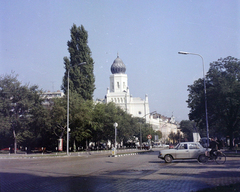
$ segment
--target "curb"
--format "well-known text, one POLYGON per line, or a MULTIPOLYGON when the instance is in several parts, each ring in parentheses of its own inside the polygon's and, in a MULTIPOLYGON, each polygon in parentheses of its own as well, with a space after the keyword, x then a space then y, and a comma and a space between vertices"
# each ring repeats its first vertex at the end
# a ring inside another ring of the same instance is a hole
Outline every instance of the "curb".
POLYGON ((3 159, 32 159, 49 158, 59 158, 76 157, 81 157, 92 156, 103 155, 107 155, 109 157, 120 157, 132 155, 137 155, 142 154, 148 152, 153 152, 151 151, 145 151, 137 152, 133 152, 122 154, 118 154, 114 156, 109 154, 111 152, 107 151, 109 152, 99 152, 81 153, 71 154, 71 152, 69 156, 68 156, 64 154, 48 154, 50 155, 45 154, 41 155, 42 154, 36 155, 30 155, 26 154, 18 155, 3 155, 1 156, 0 154, 0 160, 3 159))
POLYGON ((140 155, 144 153, 154 152, 152 151, 153 150, 149 151, 138 152, 125 154, 113 155, 108 156, 111 157, 120 157, 129 156, 136 155, 140 155))

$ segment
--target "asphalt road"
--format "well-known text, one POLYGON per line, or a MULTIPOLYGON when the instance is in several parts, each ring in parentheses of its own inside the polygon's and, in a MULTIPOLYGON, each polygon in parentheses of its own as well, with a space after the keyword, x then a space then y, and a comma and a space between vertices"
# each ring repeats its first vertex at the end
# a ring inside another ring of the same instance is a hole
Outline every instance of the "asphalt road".
POLYGON ((40 192, 55 191, 126 191, 179 191, 184 192, 197 191, 201 189, 221 185, 225 185, 240 182, 240 157, 228 157, 227 162, 223 165, 217 165, 214 161, 204 165, 200 164, 195 160, 173 161, 173 163, 167 164, 162 160, 158 159, 158 151, 136 155, 132 155, 116 157, 109 157, 105 154, 89 155, 69 157, 55 157, 16 159, 0 159, 0 192, 11 191, 36 191, 40 192))

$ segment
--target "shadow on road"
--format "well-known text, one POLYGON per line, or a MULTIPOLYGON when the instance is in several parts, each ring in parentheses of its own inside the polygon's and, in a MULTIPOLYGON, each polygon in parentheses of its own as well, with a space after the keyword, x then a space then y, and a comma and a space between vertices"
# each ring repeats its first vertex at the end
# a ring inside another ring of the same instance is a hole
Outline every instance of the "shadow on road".
MULTIPOLYGON (((27 174, 7 173, 1 173, 0 178, 0 192, 7 192, 9 191, 14 192, 28 192, 26 191, 37 192, 63 191, 65 192, 86 191, 108 192, 123 191, 125 192, 129 191, 160 191, 166 189, 169 191, 180 191, 184 192, 193 191, 209 187, 210 186, 198 181, 189 182, 187 185, 186 182, 179 182, 179 180, 152 180, 140 179, 118 178, 112 178, 112 175, 107 176, 98 176, 100 177, 92 176, 88 177, 84 176, 66 177, 43 177, 32 175, 27 174), (178 183, 178 185, 175 184, 178 183)), ((117 172, 114 174, 118 174, 117 172)))

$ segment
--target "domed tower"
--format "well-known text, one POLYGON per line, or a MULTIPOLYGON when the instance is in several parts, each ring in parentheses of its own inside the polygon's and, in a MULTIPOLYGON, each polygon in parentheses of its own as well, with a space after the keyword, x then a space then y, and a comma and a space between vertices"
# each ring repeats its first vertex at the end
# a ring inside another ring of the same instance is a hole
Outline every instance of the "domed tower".
POLYGON ((126 68, 125 64, 123 62, 119 57, 117 54, 117 58, 114 60, 112 66, 111 64, 111 69, 112 75, 110 75, 110 92, 126 92, 128 87, 128 83, 127 74, 125 74, 126 68))
MULTIPOLYGON (((128 78, 126 73, 125 75, 126 69, 126 67, 122 60, 120 59, 118 55, 117 56, 117 57, 113 62, 110 69, 112 74, 110 76, 110 88, 111 89, 107 88, 107 94, 106 94, 104 102, 109 103, 109 102, 113 102, 119 106, 128 113, 134 116, 135 117, 142 117, 149 113, 149 106, 148 99, 147 95, 144 100, 139 97, 132 97, 132 95, 130 95, 130 91, 128 87, 128 78)), ((146 122, 149 118, 148 115, 147 117, 146 115, 146 122)))
POLYGON ((111 70, 112 74, 125 74, 126 68, 125 64, 123 62, 119 57, 118 55, 117 58, 116 58, 111 66, 111 70))

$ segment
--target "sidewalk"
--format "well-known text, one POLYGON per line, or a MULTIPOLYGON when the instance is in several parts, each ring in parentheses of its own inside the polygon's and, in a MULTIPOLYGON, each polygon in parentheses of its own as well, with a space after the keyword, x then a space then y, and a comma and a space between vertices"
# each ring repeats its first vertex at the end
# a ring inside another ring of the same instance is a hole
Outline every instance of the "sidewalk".
MULTIPOLYGON (((31 154, 24 153, 20 153, 14 154, 15 153, 8 154, 10 153, 2 154, 0 152, 0 159, 14 159, 19 158, 17 159, 34 158, 44 158, 63 157, 71 157, 82 156, 101 155, 107 155, 111 156, 112 154, 112 150, 100 150, 98 151, 89 151, 71 152, 70 151, 69 156, 65 153, 67 152, 59 152, 41 153, 29 153, 31 154)), ((134 153, 136 154, 139 153, 148 152, 151 150, 147 150, 129 149, 119 149, 121 150, 117 150, 117 152, 115 156, 121 156, 129 154, 130 155, 134 153)))

